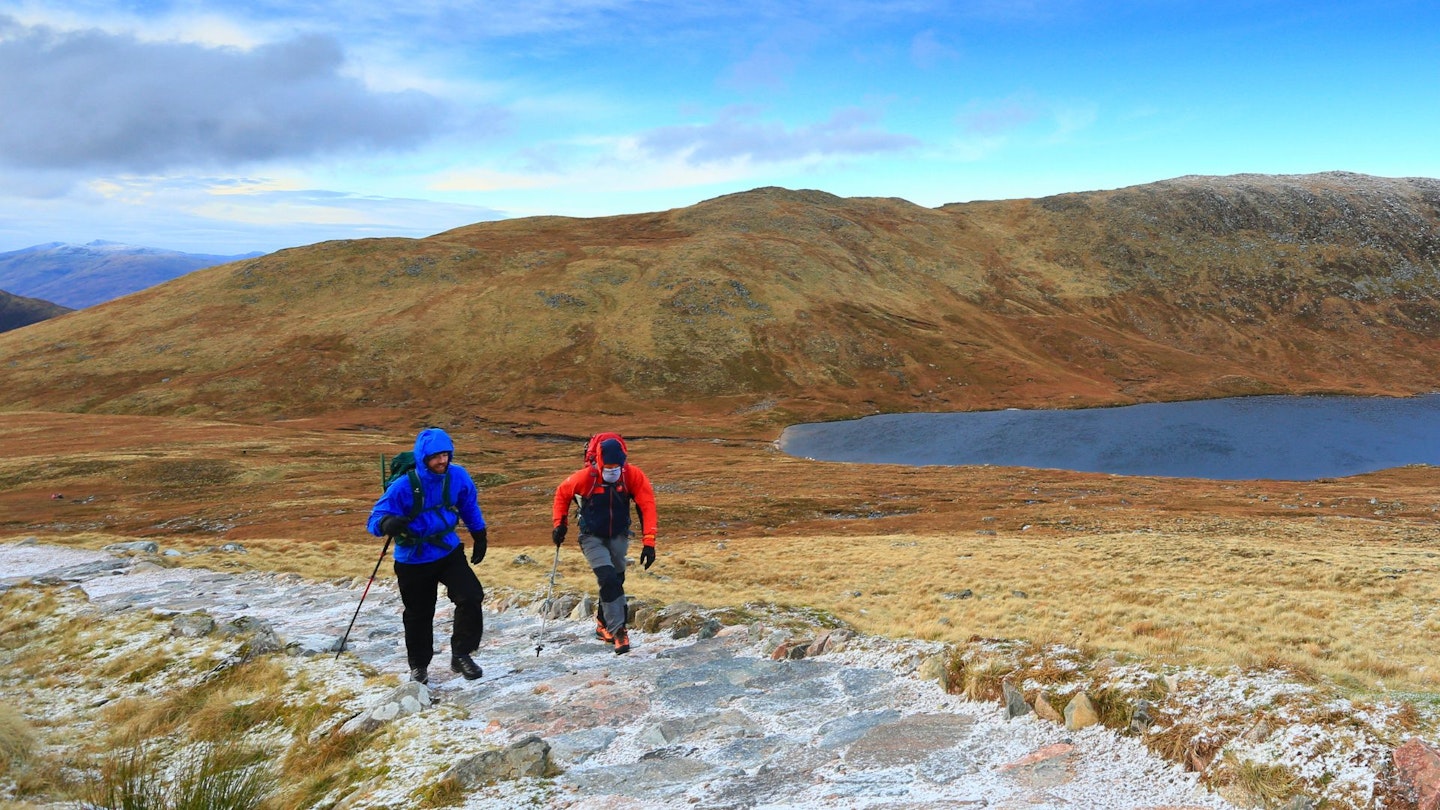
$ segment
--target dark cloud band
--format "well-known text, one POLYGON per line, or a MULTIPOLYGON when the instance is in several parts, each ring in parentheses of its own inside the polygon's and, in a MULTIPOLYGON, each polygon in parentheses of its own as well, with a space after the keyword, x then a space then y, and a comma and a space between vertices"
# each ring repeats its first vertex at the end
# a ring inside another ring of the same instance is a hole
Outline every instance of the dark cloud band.
POLYGON ((148 172, 180 167, 236 165, 254 161, 348 151, 404 149, 418 145, 437 132, 448 112, 441 100, 417 91, 377 92, 341 73, 345 55, 334 38, 310 35, 249 50, 178 43, 153 43, 93 30, 63 33, 40 27, 26 28, 0 15, 0 162, 19 167, 47 169, 95 169, 148 172))

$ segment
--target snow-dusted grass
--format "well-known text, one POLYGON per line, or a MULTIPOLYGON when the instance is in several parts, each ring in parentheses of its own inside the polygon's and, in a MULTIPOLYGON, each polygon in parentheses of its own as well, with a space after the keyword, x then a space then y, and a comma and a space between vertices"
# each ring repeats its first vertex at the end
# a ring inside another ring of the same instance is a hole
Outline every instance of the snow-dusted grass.
POLYGON ((1366 808, 1375 806, 1396 789, 1387 779, 1391 750, 1412 735, 1434 741, 1440 717, 1434 709, 1397 695, 1356 695, 1333 683, 1274 667, 1219 667, 1167 666, 1110 654, 1100 657, 1063 644, 1047 645, 1011 641, 979 640, 952 648, 947 674, 948 689, 976 699, 999 700, 1002 680, 1011 682, 1032 702, 1041 696, 1058 710, 1080 691, 1091 697, 1102 724, 1120 734, 1140 739, 1151 751, 1200 774, 1203 781, 1237 804, 1269 807, 1299 795, 1324 798, 1332 808, 1366 808))
POLYGON ((370 691, 372 679, 356 661, 263 656, 229 667, 216 666, 244 640, 172 639, 168 623, 141 612, 104 614, 94 609, 79 590, 16 587, 0 596, 0 627, 11 629, 0 644, 5 664, 0 673, 0 735, 25 755, 9 758, 0 797, 80 800, 161 810, 188 807, 254 807, 253 798, 268 795, 268 806, 281 810, 313 806, 318 798, 338 791, 342 794, 384 766, 360 764, 358 754, 380 743, 380 734, 332 734, 339 723, 361 710, 359 695, 370 691), (21 715, 9 706, 23 706, 36 723, 4 723, 21 715))
MULTIPOLYGON (((1143 646, 1105 645, 1082 633, 1069 642, 974 634, 958 640, 912 636, 907 643, 949 652, 948 689, 971 700, 996 701, 1006 680, 1033 702, 1041 696, 1057 710, 1082 690, 1090 697, 1105 727, 1198 774, 1202 781, 1236 803, 1263 806, 1302 794, 1337 809, 1381 807, 1395 789, 1388 780, 1390 751, 1412 735, 1434 742, 1439 714, 1434 693, 1414 688, 1400 692, 1342 669, 1338 678, 1308 659, 1297 664, 1266 642, 1231 638, 1226 654, 1187 656, 1219 642, 1202 632, 1225 618, 1193 612, 1180 626, 1201 636, 1158 651, 1143 646)), ((189 648, 168 637, 164 623, 128 614, 97 616, 64 590, 19 588, 0 596, 0 646, 19 679, 6 683, 0 702, 24 683, 64 685, 46 716, 75 716, 74 727, 94 731, 95 745, 60 758, 40 756, 25 784, 36 791, 93 770, 99 745, 117 747, 149 734, 176 752, 207 737, 179 716, 194 716, 269 751, 286 787, 281 807, 305 807, 339 801, 369 783, 409 783, 394 772, 398 762, 429 760, 420 721, 394 723, 373 736, 330 734, 364 689, 367 674, 319 659, 259 659, 218 677, 208 671, 234 644, 191 641, 189 648), (103 687, 76 677, 88 667, 104 667, 114 677, 103 687), (56 646, 55 637, 83 640, 86 646, 56 646)), ((666 567, 651 572, 631 571, 632 591, 653 604, 694 600, 728 623, 758 621, 796 631, 868 615, 806 586, 836 566, 859 564, 858 552, 841 551, 833 539, 817 538, 807 566, 783 568, 776 551, 733 541, 676 551, 666 567), (766 609, 765 605, 802 603, 808 594, 814 601, 801 610, 766 609), (744 550, 744 564, 714 565, 744 550), (786 575, 800 583, 789 590, 777 584, 786 575)), ((1016 545, 997 542, 984 560, 967 569, 975 580, 999 583, 967 599, 943 599, 978 623, 991 611, 1023 610, 1035 618, 1039 590, 1024 598, 996 593, 1001 586, 1045 580, 1034 574, 1012 574, 1016 545)), ((542 597, 537 565, 513 565, 510 552, 483 567, 492 607, 526 605, 542 597)), ((1393 583, 1361 592, 1381 599, 1364 622, 1330 629, 1358 650, 1364 632, 1388 654, 1418 656, 1415 643, 1379 633, 1384 613, 1402 600, 1393 583)), ((1144 641, 1181 622, 1164 601, 1180 574, 1142 601, 1140 585, 1126 584, 1127 604, 1157 608, 1151 618, 1119 628, 1144 641)), ((897 566, 938 553, 924 538, 871 539, 869 553, 897 566)), ((884 617, 891 618, 931 580, 917 562, 911 591, 890 590, 884 617)), ((1340 598, 1338 586, 1359 586, 1358 572, 1389 554, 1370 559, 1352 547, 1355 558, 1336 588, 1317 588, 1326 600, 1340 598)), ((569 554, 559 591, 585 594, 594 580, 569 554)), ((447 787, 429 782, 423 792, 393 796, 407 807, 445 803, 447 787)), ((1290 593, 1297 615, 1331 616, 1296 584, 1290 593)), ((1262 585, 1230 581, 1214 556, 1196 558, 1217 568, 1211 591, 1262 585)), ((1092 583, 1092 590, 1071 594, 1071 607, 1086 599, 1108 605, 1106 585, 1092 583)), ((1432 615, 1419 607, 1402 617, 1405 626, 1427 627, 1432 615)), ((1039 586, 1065 590, 1084 578, 1074 572, 1039 586)), ((1227 558, 1241 548, 1228 540, 1207 543, 1227 558)), ((1084 551, 1114 553, 1104 538, 1090 538, 1084 551)), ((1201 555, 1203 543, 1193 537, 1176 549, 1201 555)), ((56 729, 36 724, 42 751, 56 729)), ((1264 621, 1254 609, 1230 615, 1248 622, 1264 621)), ((1362 610, 1361 600, 1345 597, 1350 610, 1362 610)), ((493 742, 476 733, 473 744, 493 742)))
MULTIPOLYGON (((1032 532, 938 535, 817 536, 796 540, 741 535, 717 541, 663 544, 656 568, 628 572, 627 592, 664 603, 687 601, 715 608, 762 602, 819 610, 865 633, 961 643, 974 636, 1070 644, 1089 651, 1133 654, 1171 665, 1283 668, 1300 678, 1327 679, 1358 691, 1440 692, 1440 674, 1426 639, 1440 629, 1440 543, 1373 524, 1342 532, 1330 527, 1206 524, 1196 520, 1183 530, 1054 535, 1032 532)), ((311 579, 366 581, 380 551, 379 539, 364 555, 328 543, 298 543, 287 539, 246 541, 247 555, 200 554, 163 560, 168 564, 294 572, 311 579)), ((487 587, 533 591, 544 586, 555 548, 548 545, 495 548, 476 570, 487 587), (523 552, 534 564, 513 564, 523 552)), ((584 591, 594 580, 571 541, 561 550, 559 587, 584 591)), ((79 535, 44 539, 95 547, 124 538, 79 535)), ((377 578, 393 579, 388 559, 377 578)))
POLYGON ((9 704, 0 703, 0 775, 8 774, 14 768, 22 767, 32 754, 35 743, 34 730, 22 714, 9 704))

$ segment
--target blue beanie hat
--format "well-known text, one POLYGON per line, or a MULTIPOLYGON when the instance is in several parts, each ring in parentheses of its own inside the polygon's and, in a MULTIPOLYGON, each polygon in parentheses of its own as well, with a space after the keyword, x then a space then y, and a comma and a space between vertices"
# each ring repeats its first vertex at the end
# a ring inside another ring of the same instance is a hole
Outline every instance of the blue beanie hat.
POLYGON ((603 464, 624 464, 626 460, 626 454, 619 440, 612 438, 603 440, 600 445, 600 453, 603 464))

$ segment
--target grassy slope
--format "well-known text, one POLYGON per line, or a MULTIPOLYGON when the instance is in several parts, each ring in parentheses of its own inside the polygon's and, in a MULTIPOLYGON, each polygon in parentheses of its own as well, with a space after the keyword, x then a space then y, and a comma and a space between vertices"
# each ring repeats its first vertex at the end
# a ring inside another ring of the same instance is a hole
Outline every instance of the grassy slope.
POLYGON ((547 412, 605 412, 639 418, 660 411, 763 436, 792 421, 895 410, 1084 405, 1278 391, 1416 392, 1440 387, 1440 372, 1426 361, 1440 338, 1434 295, 1437 203, 1423 195, 1431 186, 1316 175, 1298 179, 1177 181, 1115 192, 925 209, 900 201, 762 189, 664 213, 586 220, 539 218, 470 226, 424 239, 324 243, 200 272, 111 303, 0 337, 0 407, 262 418, 385 406, 515 418, 547 412), (1339 200, 1327 208, 1305 200, 1323 192, 1339 200))

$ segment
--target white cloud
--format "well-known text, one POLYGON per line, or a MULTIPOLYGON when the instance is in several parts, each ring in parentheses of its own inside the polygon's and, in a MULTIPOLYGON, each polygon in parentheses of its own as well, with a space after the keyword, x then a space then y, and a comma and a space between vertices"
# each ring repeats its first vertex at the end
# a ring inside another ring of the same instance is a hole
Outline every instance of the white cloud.
POLYGON ((412 148, 426 140, 442 125, 447 109, 438 99, 416 91, 377 93, 341 73, 345 55, 336 40, 314 34, 246 50, 170 42, 151 42, 95 30, 64 32, 42 27, 25 27, 0 16, 0 146, 0 163, 50 170, 90 169, 149 172, 177 167, 232 166, 280 158, 314 156, 337 152, 412 148))

